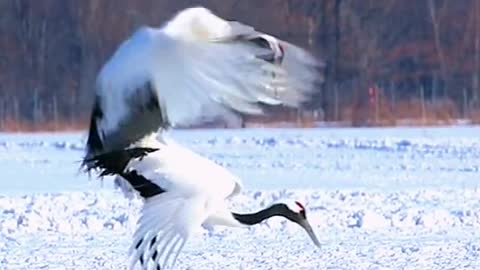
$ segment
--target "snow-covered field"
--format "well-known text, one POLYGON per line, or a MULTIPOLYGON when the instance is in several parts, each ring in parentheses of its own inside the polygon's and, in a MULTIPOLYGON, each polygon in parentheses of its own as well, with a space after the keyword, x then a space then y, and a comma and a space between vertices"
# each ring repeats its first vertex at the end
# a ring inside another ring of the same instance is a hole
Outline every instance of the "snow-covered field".
MULTIPOLYGON (((202 230, 188 241, 176 265, 178 269, 310 269, 480 269, 480 127, 456 127, 452 128, 328 129, 303 130, 285 129, 175 131, 173 137, 202 154, 229 168, 243 178, 245 191, 231 200, 232 208, 239 212, 259 209, 274 202, 299 200, 307 205, 307 214, 322 244, 322 248, 317 250, 301 228, 278 217, 248 229, 216 228, 210 231, 202 230)), ((0 269, 126 269, 128 248, 141 204, 139 200, 128 200, 112 188, 111 179, 107 178, 102 182, 77 171, 83 151, 83 134, 0 134, 0 269)))

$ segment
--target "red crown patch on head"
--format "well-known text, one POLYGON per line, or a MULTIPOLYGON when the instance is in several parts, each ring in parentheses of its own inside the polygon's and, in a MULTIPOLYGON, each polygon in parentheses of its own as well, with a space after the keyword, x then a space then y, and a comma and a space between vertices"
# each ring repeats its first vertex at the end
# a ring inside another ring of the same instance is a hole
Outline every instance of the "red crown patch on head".
POLYGON ((301 209, 301 212, 305 212, 305 208, 300 202, 296 201, 295 200, 296 205, 301 209))

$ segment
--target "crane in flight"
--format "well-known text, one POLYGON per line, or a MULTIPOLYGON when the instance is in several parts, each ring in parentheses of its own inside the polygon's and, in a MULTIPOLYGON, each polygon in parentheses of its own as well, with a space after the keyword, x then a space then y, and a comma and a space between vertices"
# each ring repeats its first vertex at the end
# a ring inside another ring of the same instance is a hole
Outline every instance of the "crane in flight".
POLYGON ((240 179, 221 166, 176 143, 167 136, 167 129, 181 125, 188 125, 222 117, 237 118, 245 114, 263 114, 265 106, 280 105, 298 107, 312 96, 322 79, 318 71, 322 64, 304 50, 270 35, 259 32, 247 25, 237 22, 224 20, 202 6, 182 10, 160 28, 142 27, 123 43, 102 68, 97 78, 95 100, 92 111, 83 166, 88 170, 100 170, 100 176, 114 175, 145 200, 142 212, 130 251, 132 270, 139 261, 144 269, 164 269, 173 265, 187 239, 201 225, 247 226, 256 224, 273 216, 282 216, 304 228, 316 246, 321 246, 307 220, 305 207, 299 201, 291 208, 285 204, 274 204, 258 212, 249 214, 234 213, 228 209, 225 200, 238 193, 242 187, 240 179))

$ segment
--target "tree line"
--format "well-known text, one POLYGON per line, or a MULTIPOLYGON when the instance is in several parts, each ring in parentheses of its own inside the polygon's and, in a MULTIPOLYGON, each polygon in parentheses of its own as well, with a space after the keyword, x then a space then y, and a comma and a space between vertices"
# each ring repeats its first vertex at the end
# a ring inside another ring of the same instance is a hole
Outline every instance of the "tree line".
MULTIPOLYGON (((423 0, 415 1, 393 0, 323 0, 207 0, 201 1, 181 0, 177 1, 155 0, 85 0, 81 1, 59 0, 32 1, 28 0, 0 1, 0 129, 12 129, 24 127, 60 129, 66 127, 82 127, 87 123, 94 92, 93 86, 98 70, 119 44, 141 25, 159 26, 180 9, 197 5, 205 6, 225 18, 242 21, 307 49, 326 62, 325 80, 319 95, 307 106, 317 120, 349 122, 358 125, 393 123, 399 119, 421 118, 423 122, 431 118, 440 119, 466 118, 479 121, 480 115, 480 0, 423 0)), ((285 117, 290 116, 292 112, 284 112, 285 117)))

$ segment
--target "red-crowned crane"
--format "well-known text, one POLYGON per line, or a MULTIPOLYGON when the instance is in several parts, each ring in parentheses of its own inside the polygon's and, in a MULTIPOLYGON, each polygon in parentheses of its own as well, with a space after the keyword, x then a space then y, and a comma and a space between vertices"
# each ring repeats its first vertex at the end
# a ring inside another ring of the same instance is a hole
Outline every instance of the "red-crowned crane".
POLYGON ((225 199, 239 192, 240 180, 223 167, 175 143, 166 137, 166 129, 180 125, 188 125, 219 118, 236 119, 243 114, 262 114, 264 106, 280 105, 298 107, 313 95, 322 79, 318 71, 322 64, 304 50, 270 35, 255 31, 252 27, 237 22, 224 20, 205 8, 197 7, 183 10, 160 28, 142 27, 121 45, 101 70, 97 78, 95 102, 93 108, 83 164, 88 170, 99 169, 102 175, 115 175, 144 198, 144 207, 131 249, 132 269, 139 260, 145 269, 152 267, 159 269, 173 263, 192 231, 203 224, 239 226, 252 225, 273 216, 282 216, 302 226, 318 247, 319 243, 306 219, 305 208, 299 203, 292 209, 283 204, 275 204, 259 212, 251 214, 232 213, 226 208, 225 199))

